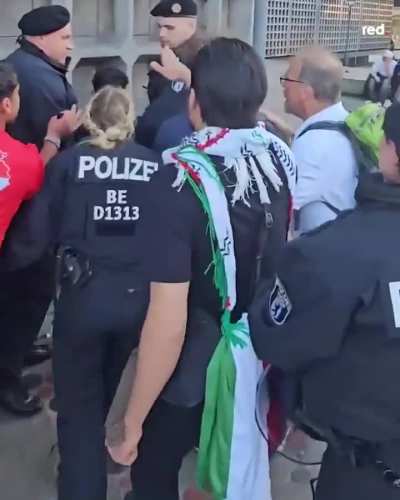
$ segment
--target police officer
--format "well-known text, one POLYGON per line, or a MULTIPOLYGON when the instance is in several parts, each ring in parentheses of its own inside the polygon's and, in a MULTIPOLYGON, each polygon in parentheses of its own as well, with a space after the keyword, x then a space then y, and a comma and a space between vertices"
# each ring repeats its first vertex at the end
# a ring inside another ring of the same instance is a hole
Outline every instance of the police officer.
POLYGON ((20 47, 8 57, 7 61, 12 64, 17 74, 20 83, 21 111, 16 121, 8 129, 12 136, 23 142, 36 144, 39 149, 42 147, 50 117, 72 107, 77 101, 75 94, 67 79, 67 71, 73 47, 70 12, 64 7, 56 5, 37 8, 25 14, 18 23, 18 27, 21 31, 21 36, 17 39, 20 47))
MULTIPOLYGON (((7 130, 11 136, 22 142, 34 144, 40 151, 45 141, 48 123, 51 117, 71 108, 76 102, 75 95, 66 77, 68 61, 73 47, 70 19, 70 13, 64 7, 53 5, 32 10, 24 15, 18 23, 21 34, 18 40, 20 47, 6 59, 14 68, 18 76, 20 99, 20 112, 14 123, 8 125, 7 130)), ((1 305, 0 318, 1 341, 0 374, 0 404, 8 410, 21 415, 30 415, 41 410, 41 401, 29 394, 20 376, 23 363, 29 357, 31 362, 39 362, 49 357, 51 351, 44 345, 33 346, 42 324, 49 306, 53 287, 53 260, 46 257, 28 266, 25 257, 24 245, 16 251, 10 251, 7 257, 6 268, 17 272, 7 274, 7 279, 3 279, 0 285, 0 301, 1 305)), ((8 242, 12 244, 16 232, 26 230, 25 217, 30 205, 28 200, 14 219, 7 235, 8 242)), ((49 138, 59 150, 61 145, 58 138, 49 138)))
POLYGON ((396 104, 387 110, 384 125, 385 136, 380 151, 380 173, 363 178, 357 191, 357 208, 340 216, 336 222, 327 224, 289 244, 283 255, 275 278, 264 285, 251 310, 250 320, 253 343, 259 357, 284 370, 291 381, 290 415, 313 435, 328 441, 328 449, 324 457, 317 490, 317 500, 351 499, 356 500, 396 499, 400 492, 400 401, 397 383, 400 372, 400 272, 399 263, 400 235, 397 229, 400 212, 400 105, 396 104))
MULTIPOLYGON (((160 145, 177 146, 185 135, 190 135, 193 130, 188 120, 186 110, 189 90, 183 81, 168 81, 163 73, 163 67, 158 62, 154 62, 150 65, 152 69, 149 74, 149 90, 153 91, 153 87, 160 89, 158 97, 151 102, 145 112, 138 120, 136 128, 136 138, 139 143, 152 148, 155 142, 159 144, 156 148, 160 150, 160 145), (176 116, 180 118, 170 123, 165 132, 161 132, 161 137, 157 137, 160 131, 160 127, 169 119, 176 116), (168 138, 164 138, 164 133, 168 133, 168 138)), ((151 15, 156 18, 160 33, 160 44, 162 49, 168 48, 173 51, 180 60, 190 67, 194 58, 204 41, 198 30, 197 12, 197 6, 194 0, 163 0, 151 10, 151 15)))
POLYGON ((138 237, 140 226, 147 221, 143 202, 148 196, 150 181, 159 167, 159 156, 132 141, 134 116, 132 102, 126 91, 108 85, 92 98, 84 118, 84 125, 90 135, 86 140, 57 156, 50 165, 43 190, 34 200, 30 213, 31 224, 36 223, 40 237, 32 247, 30 256, 35 260, 52 242, 58 249, 58 263, 57 270, 59 290, 55 308, 54 333, 54 369, 58 419, 58 432, 61 461, 58 499, 63 500, 106 500, 106 461, 104 423, 124 366, 137 342, 148 301, 148 288, 141 272, 141 243, 138 237))

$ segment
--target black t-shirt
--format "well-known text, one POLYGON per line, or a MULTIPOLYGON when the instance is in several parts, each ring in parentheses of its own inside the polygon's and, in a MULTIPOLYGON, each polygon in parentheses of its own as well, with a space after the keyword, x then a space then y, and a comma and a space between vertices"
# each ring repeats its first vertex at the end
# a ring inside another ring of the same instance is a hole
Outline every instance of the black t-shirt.
MULTIPOLYGON (((147 242, 144 247, 146 252, 147 270, 150 281, 169 283, 190 282, 189 308, 203 308, 218 319, 222 306, 214 285, 210 236, 207 229, 208 220, 197 197, 187 182, 180 191, 172 185, 178 173, 175 165, 165 165, 153 178, 151 184, 151 199, 148 204, 146 216, 147 224, 142 228, 147 231, 143 238, 147 242)), ((253 295, 257 256, 261 249, 261 232, 266 226, 265 222, 266 214, 257 192, 250 195, 248 206, 242 202, 237 202, 230 212, 234 238, 237 273, 237 304, 232 319, 239 319, 242 313, 246 311, 253 295)), ((264 261, 261 267, 263 274, 269 274, 274 258, 286 241, 289 217, 289 193, 285 173, 278 164, 278 170, 285 183, 279 194, 270 185, 269 192, 272 202, 268 209, 272 215, 274 222, 267 236, 263 253, 264 261)), ((215 164, 230 200, 236 182, 233 171, 225 169, 219 157, 213 157, 215 164)))
MULTIPOLYGON (((174 373, 162 394, 163 398, 173 404, 193 407, 204 399, 206 373, 209 362, 221 337, 220 326, 220 315, 223 307, 213 282, 212 252, 210 238, 207 228, 208 221, 200 202, 188 183, 184 184, 181 190, 171 186, 177 177, 177 168, 173 165, 166 165, 153 177, 150 187, 151 193, 145 212, 147 224, 141 227, 146 230, 142 237, 144 244, 147 276, 151 282, 174 283, 190 282, 188 308, 188 321, 183 349, 174 373)), ((255 284, 256 257, 260 249, 260 229, 265 226, 266 212, 260 202, 258 192, 249 196, 250 207, 239 201, 230 211, 235 246, 237 291, 237 303, 232 315, 232 321, 237 321, 250 305, 255 284)), ((263 275, 268 276, 274 266, 274 262, 286 240, 288 227, 290 198, 285 172, 281 166, 277 165, 278 171, 285 184, 277 194, 270 185, 269 193, 272 203, 268 207, 275 221, 263 249, 264 260, 261 270, 263 275)), ((214 162, 230 199, 235 181, 232 170, 227 170, 219 158, 214 157, 214 162)))

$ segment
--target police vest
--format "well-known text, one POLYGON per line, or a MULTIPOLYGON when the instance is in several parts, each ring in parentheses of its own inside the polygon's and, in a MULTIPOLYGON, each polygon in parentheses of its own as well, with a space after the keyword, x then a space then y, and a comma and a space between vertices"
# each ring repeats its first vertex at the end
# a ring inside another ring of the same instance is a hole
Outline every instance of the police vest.
POLYGON ((145 224, 144 205, 152 176, 158 171, 161 161, 158 155, 132 142, 129 142, 113 150, 104 150, 85 144, 80 145, 71 151, 73 166, 67 176, 63 204, 64 210, 59 240, 64 245, 72 247, 93 260, 126 263, 135 263, 142 254, 137 235, 139 224, 145 224))

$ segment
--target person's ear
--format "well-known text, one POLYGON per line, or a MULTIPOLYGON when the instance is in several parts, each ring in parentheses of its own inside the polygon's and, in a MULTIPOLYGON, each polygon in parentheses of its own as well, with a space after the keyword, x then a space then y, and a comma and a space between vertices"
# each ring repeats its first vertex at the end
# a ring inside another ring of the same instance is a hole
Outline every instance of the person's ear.
POLYGON ((304 100, 308 101, 317 99, 314 90, 310 85, 306 84, 298 84, 302 86, 301 87, 300 91, 302 95, 304 100))
POLYGON ((0 112, 7 114, 10 114, 12 111, 12 103, 10 98, 9 97, 5 97, 0 103, 0 112))

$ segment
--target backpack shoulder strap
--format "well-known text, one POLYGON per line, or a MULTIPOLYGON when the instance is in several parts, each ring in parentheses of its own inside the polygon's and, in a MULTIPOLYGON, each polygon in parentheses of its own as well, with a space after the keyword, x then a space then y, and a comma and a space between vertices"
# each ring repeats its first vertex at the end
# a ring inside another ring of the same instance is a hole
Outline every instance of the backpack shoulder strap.
POLYGON ((297 137, 298 138, 302 136, 310 130, 333 130, 341 133, 349 140, 353 150, 357 164, 361 173, 369 171, 371 167, 371 162, 370 155, 364 149, 350 128, 345 122, 325 121, 320 121, 312 124, 305 128, 297 137))
POLYGON ((302 131, 297 137, 298 138, 302 137, 303 135, 312 130, 332 130, 337 131, 343 133, 347 138, 348 136, 346 124, 342 121, 320 121, 311 124, 302 131))

